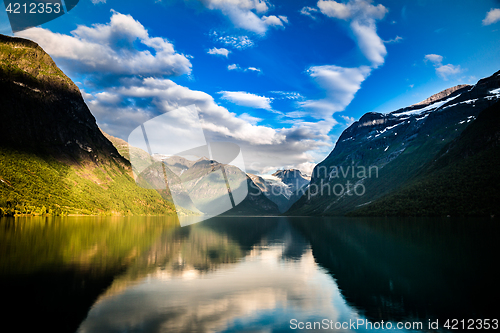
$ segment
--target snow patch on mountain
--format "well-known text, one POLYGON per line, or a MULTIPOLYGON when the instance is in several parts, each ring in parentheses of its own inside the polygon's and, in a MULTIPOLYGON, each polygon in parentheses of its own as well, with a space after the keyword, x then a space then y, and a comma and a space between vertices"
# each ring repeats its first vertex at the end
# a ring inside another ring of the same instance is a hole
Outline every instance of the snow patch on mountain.
POLYGON ((455 104, 448 105, 442 108, 442 110, 462 104, 474 104, 477 100, 478 102, 478 98, 474 98, 476 99, 472 99, 464 101, 457 103, 453 103, 455 104))
POLYGON ((459 124, 468 123, 471 121, 475 120, 477 118, 474 116, 471 116, 467 117, 467 119, 460 121, 459 124))
POLYGON ((394 112, 393 114, 399 117, 402 116, 415 115, 420 114, 427 111, 434 111, 438 109, 442 106, 446 104, 460 96, 462 95, 460 94, 453 97, 437 102, 430 104, 426 107, 414 110, 407 111, 399 113, 394 112))
POLYGON ((286 184, 279 178, 275 176, 269 175, 268 175, 261 176, 271 188, 272 194, 277 195, 284 195, 288 200, 293 193, 290 188, 290 186, 286 184), (275 189, 278 188, 278 190, 275 189))

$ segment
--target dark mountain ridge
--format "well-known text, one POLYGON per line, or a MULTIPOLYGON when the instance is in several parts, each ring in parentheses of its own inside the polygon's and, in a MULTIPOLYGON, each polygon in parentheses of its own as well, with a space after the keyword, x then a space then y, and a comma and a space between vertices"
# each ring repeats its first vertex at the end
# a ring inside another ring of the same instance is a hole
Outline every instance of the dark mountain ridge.
MULTIPOLYGON (((329 156, 315 167, 309 189, 305 194, 290 210, 287 215, 342 215, 372 203, 384 196, 392 193, 413 182, 429 168, 429 163, 439 157, 442 149, 459 137, 463 130, 476 119, 481 112, 496 103, 500 97, 500 71, 489 77, 480 80, 473 86, 458 86, 437 94, 426 102, 404 108, 385 114, 371 112, 367 113, 343 132, 329 156)), ((412 211, 404 214, 450 214, 443 211, 423 212, 412 211)))
POLYGON ((360 208, 349 214, 354 216, 367 215, 390 215, 394 216, 415 215, 467 215, 490 216, 500 215, 500 175, 497 171, 500 160, 500 101, 480 113, 475 121, 470 124, 461 134, 458 138, 447 145, 436 155, 436 159, 428 162, 422 172, 416 175, 414 181, 405 186, 400 190, 390 194, 373 203, 360 208))

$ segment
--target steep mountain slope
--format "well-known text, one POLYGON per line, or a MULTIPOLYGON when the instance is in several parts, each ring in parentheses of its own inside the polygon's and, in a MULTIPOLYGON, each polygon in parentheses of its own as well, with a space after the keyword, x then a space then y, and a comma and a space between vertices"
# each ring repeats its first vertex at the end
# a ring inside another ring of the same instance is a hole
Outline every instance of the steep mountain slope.
POLYGON ((500 215, 500 174, 497 169, 500 164, 500 101, 481 112, 475 121, 470 124, 457 139, 453 141, 442 149, 435 160, 428 163, 421 175, 401 190, 382 198, 351 213, 353 215, 380 215, 384 216, 393 215, 401 216, 408 215, 414 216, 423 215, 500 215))
POLYGON ((79 158, 96 162, 101 158, 111 159, 123 165, 124 161, 113 146, 100 132, 94 118, 85 104, 78 88, 56 65, 49 56, 35 43, 27 40, 0 35, 0 97, 2 101, 2 129, 0 133, 0 142, 2 146, 48 154, 57 158, 66 160, 70 162, 78 162, 79 158))
POLYGON ((0 214, 29 213, 75 213, 94 214, 98 213, 127 214, 170 214, 174 212, 172 204, 166 201, 155 191, 139 188, 132 179, 130 165, 101 133, 94 118, 85 104, 77 87, 55 64, 50 57, 35 42, 0 35, 0 96, 2 103, 2 120, 0 124, 0 214))
POLYGON ((423 102, 386 114, 370 112, 364 115, 342 133, 334 149, 326 159, 315 167, 309 189, 305 194, 289 211, 289 215, 341 215, 370 203, 410 183, 427 168, 429 162, 435 159, 441 149, 457 138, 468 125, 473 122, 480 112, 492 105, 500 98, 500 71, 480 81, 474 86, 461 86, 446 90, 423 102))

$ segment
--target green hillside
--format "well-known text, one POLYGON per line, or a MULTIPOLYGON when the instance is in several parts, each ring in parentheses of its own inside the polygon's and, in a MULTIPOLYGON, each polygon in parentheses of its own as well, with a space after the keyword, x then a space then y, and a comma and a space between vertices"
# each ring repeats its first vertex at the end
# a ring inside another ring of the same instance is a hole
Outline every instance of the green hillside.
POLYGON ((112 163, 97 165, 87 162, 77 165, 67 165, 49 156, 42 156, 32 153, 0 148, 0 215, 27 214, 164 214, 174 214, 175 210, 172 203, 165 200, 155 191, 138 187, 126 168, 112 163))

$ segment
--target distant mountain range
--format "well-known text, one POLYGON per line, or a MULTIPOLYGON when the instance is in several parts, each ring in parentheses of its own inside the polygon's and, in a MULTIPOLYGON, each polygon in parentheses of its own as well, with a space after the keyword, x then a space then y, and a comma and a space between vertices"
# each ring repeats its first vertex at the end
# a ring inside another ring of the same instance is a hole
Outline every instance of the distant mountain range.
POLYGON ((417 104, 385 114, 368 112, 343 132, 329 156, 315 167, 309 188, 286 214, 293 215, 405 215, 409 216, 428 215, 494 215, 500 213, 500 179, 498 171, 500 136, 500 71, 489 77, 480 80, 474 85, 462 85, 447 89, 417 104))
POLYGON ((254 184, 250 185, 256 190, 260 191, 269 199, 277 205, 281 213, 285 212, 301 197, 305 190, 305 188, 310 182, 310 177, 303 174, 300 170, 294 169, 290 169, 288 170, 279 170, 272 174, 272 176, 262 177, 252 174, 248 174, 254 184))
MULTIPOLYGON (((129 145, 126 141, 104 134, 113 143, 122 156, 129 160, 134 157, 134 163, 139 163, 143 160, 147 166, 152 157, 157 163, 142 172, 138 181, 141 186, 147 188, 164 188, 163 175, 159 177, 158 173, 163 173, 163 168, 159 169, 163 163, 167 166, 165 170, 169 185, 166 191, 161 191, 163 198, 172 202, 175 195, 175 204, 185 209, 198 214, 219 215, 212 210, 225 206, 223 200, 227 196, 228 190, 221 173, 217 172, 223 167, 227 176, 232 182, 248 187, 248 195, 237 205, 222 215, 250 215, 254 216, 271 215, 278 215, 280 211, 277 205, 265 195, 253 181, 252 175, 247 175, 236 167, 229 165, 224 165, 216 161, 203 158, 194 161, 178 156, 167 157, 159 155, 150 156, 147 152, 129 145), (243 183, 237 181, 243 179, 243 183)), ((236 195, 235 188, 232 195, 236 195)))

